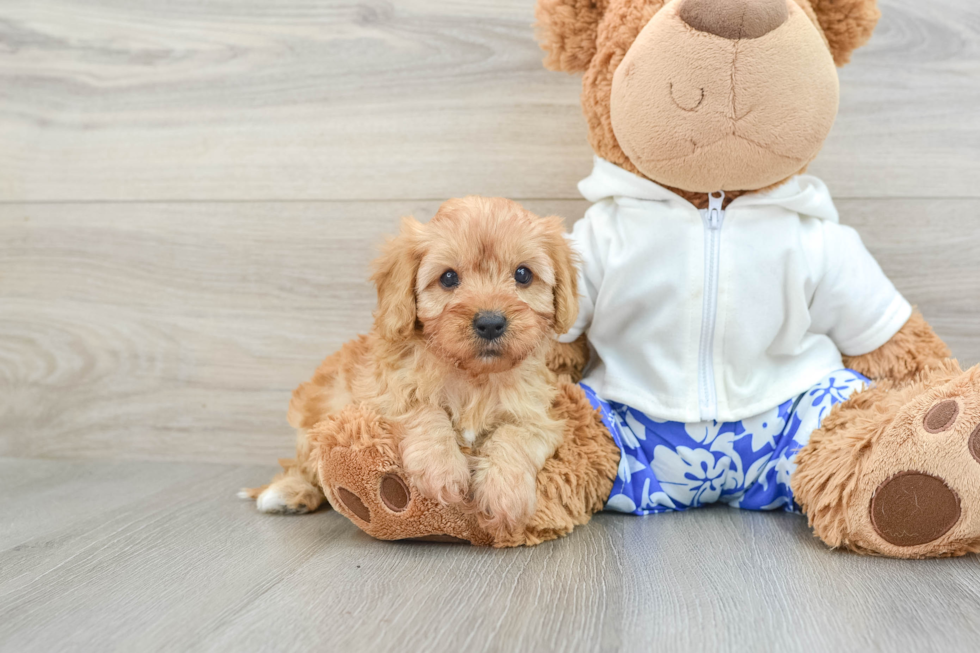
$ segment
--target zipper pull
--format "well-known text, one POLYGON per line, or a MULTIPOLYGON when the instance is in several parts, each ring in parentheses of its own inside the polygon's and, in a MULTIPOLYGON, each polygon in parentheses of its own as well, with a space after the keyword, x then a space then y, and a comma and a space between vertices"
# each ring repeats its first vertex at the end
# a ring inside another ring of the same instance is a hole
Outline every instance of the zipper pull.
POLYGON ((716 229, 720 228, 724 214, 722 207, 725 196, 725 192, 720 190, 709 194, 709 206, 707 212, 707 216, 708 224, 710 229, 716 229))

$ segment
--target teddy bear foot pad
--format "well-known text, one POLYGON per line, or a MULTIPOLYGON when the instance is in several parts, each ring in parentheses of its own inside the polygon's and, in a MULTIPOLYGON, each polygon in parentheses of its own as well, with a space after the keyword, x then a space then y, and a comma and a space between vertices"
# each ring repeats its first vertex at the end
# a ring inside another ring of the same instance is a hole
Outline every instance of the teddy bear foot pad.
POLYGON ((477 525, 476 518, 452 506, 446 506, 422 496, 405 482, 396 463, 379 448, 334 447, 321 458, 320 479, 330 481, 324 485, 324 490, 333 507, 350 519, 366 533, 378 539, 389 540, 415 540, 419 541, 484 545, 491 544, 492 538, 477 525))
POLYGON ((894 442, 898 449, 891 457, 908 460, 910 468, 891 475, 875 488, 870 501, 869 516, 872 527, 878 536, 891 545, 898 547, 922 547, 950 535, 953 540, 976 540, 980 534, 980 526, 977 515, 965 514, 964 505, 976 505, 980 488, 980 395, 976 370, 971 370, 914 399, 896 418, 892 428, 896 430, 894 442))

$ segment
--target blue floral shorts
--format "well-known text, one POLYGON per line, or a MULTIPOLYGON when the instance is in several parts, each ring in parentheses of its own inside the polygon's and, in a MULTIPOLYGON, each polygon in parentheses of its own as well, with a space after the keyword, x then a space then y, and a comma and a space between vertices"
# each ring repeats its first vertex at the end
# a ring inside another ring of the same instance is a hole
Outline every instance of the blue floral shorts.
POLYGON ((581 384, 593 407, 601 411, 602 418, 622 453, 617 476, 605 509, 640 515, 686 509, 712 503, 723 503, 743 509, 799 511, 790 486, 796 456, 833 406, 844 401, 871 382, 853 370, 844 369, 830 374, 809 390, 760 415, 735 422, 705 422, 690 424, 657 420, 623 404, 601 400, 589 386, 581 384))

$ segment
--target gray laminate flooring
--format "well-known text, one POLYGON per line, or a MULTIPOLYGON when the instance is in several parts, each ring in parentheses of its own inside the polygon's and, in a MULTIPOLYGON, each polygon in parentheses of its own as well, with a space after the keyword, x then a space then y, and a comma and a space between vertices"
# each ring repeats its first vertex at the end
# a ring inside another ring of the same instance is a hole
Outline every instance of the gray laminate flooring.
POLYGON ((263 481, 273 470, 267 466, 178 463, 0 459, 0 651, 122 650, 523 651, 830 651, 975 650, 980 632, 980 565, 975 557, 917 562, 870 558, 828 550, 810 535, 803 517, 715 508, 643 518, 602 514, 567 538, 530 549, 496 550, 467 546, 373 541, 333 510, 295 517, 260 515, 228 489, 263 481))

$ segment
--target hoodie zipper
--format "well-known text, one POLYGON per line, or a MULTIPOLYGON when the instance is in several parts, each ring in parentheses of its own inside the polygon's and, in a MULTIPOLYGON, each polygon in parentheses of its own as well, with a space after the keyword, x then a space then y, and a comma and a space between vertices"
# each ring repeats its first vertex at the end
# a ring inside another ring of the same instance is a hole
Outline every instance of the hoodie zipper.
POLYGON ((725 196, 724 191, 709 194, 709 207, 700 211, 705 229, 705 262, 702 319, 699 354, 699 395, 700 417, 702 421, 714 420, 717 415, 717 391, 715 381, 713 347, 717 314, 721 234, 725 213, 722 207, 725 196))

